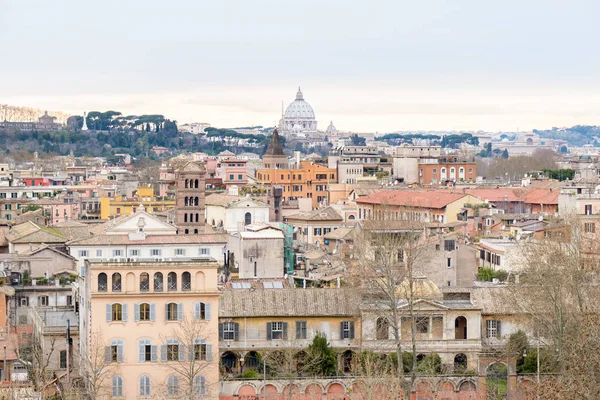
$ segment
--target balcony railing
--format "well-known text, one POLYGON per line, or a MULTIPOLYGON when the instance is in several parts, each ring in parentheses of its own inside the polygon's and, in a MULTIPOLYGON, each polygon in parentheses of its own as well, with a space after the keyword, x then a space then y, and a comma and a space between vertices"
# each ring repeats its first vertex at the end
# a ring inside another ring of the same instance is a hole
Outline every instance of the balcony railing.
POLYGON ((141 282, 140 285, 140 291, 145 292, 150 290, 150 286, 149 282, 141 282))
POLYGON ((112 291, 115 292, 121 292, 121 283, 119 282, 117 282, 112 284, 112 291))
POLYGON ((169 282, 168 285, 168 291, 177 291, 177 283, 175 282, 169 282))
POLYGON ((163 290, 163 283, 161 282, 159 283, 155 283, 154 287, 154 291, 157 292, 162 292, 163 290))
POLYGON ((183 282, 182 285, 182 290, 185 291, 190 291, 191 289, 191 283, 189 282, 183 282))
POLYGON ((98 284, 98 291, 101 292, 107 292, 107 284, 98 284))

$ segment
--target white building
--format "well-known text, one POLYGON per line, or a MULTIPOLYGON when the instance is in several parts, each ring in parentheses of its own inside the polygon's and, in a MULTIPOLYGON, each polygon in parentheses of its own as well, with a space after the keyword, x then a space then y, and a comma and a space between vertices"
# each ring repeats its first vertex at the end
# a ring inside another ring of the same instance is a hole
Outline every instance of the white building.
POLYGON ((317 123, 313 109, 304 99, 302 92, 299 87, 295 100, 286 109, 279 123, 278 129, 280 134, 287 135, 294 135, 306 137, 309 137, 317 133, 317 123))
POLYGON ((191 235, 177 235, 175 227, 144 211, 142 205, 135 214, 119 218, 102 234, 79 240, 74 240, 68 243, 70 255, 77 259, 77 264, 80 270, 84 265, 86 259, 122 261, 131 260, 151 260, 162 259, 166 261, 202 256, 208 256, 218 260, 222 259, 228 240, 227 235, 213 232, 191 235))
POLYGON ((207 223, 216 228, 223 228, 223 230, 230 233, 243 231, 246 225, 257 223, 269 223, 269 208, 268 204, 250 197, 244 197, 220 194, 211 194, 205 198, 206 216, 207 223))
POLYGON ((211 126, 210 124, 202 122, 197 122, 193 123, 180 125, 178 125, 178 130, 182 132, 185 132, 195 134, 202 134, 206 133, 205 129, 211 126))
POLYGON ((243 279, 252 278, 280 278, 284 276, 284 236, 281 230, 265 224, 247 225, 245 231, 233 233, 230 237, 229 242, 229 248, 239 271, 239 278, 243 279))

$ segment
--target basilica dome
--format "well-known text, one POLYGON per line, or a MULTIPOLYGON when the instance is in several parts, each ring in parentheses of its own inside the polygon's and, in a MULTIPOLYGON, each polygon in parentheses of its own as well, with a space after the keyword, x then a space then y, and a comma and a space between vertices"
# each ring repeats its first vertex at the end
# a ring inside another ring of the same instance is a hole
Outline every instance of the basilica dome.
POLYGON ((286 109, 284 114, 284 118, 288 119, 292 119, 303 118, 314 120, 315 116, 313 109, 304 99, 300 88, 299 87, 296 97, 295 101, 290 104, 286 109))

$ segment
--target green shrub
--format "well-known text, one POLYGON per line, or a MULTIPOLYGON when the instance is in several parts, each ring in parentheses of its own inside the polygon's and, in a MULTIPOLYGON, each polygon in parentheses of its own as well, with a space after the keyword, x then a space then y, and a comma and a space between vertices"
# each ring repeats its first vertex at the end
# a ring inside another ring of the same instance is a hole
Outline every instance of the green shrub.
POLYGON ((245 379, 260 379, 261 377, 261 376, 256 370, 252 369, 247 369, 240 377, 240 378, 245 379))
POLYGON ((505 282, 508 277, 508 272, 504 270, 500 269, 499 269, 494 272, 494 278, 498 279, 501 282, 505 282))
POLYGON ((485 268, 480 268, 478 272, 478 280, 481 281, 491 282, 494 277, 494 270, 490 268, 484 267, 485 268))

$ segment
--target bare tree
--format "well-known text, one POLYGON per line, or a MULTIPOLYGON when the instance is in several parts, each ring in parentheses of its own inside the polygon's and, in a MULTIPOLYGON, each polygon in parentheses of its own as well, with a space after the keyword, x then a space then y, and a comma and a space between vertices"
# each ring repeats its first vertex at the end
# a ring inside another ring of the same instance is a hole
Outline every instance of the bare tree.
POLYGON ((28 378, 32 383, 36 392, 40 392, 51 378, 51 372, 49 368, 54 351, 56 337, 51 337, 45 346, 43 341, 44 339, 40 332, 34 330, 33 334, 24 338, 19 335, 11 335, 11 340, 14 340, 13 346, 16 350, 17 359, 22 361, 28 374, 28 378))
POLYGON ((112 378, 118 371, 118 364, 114 362, 107 356, 105 342, 101 330, 91 333, 87 354, 81 354, 80 368, 84 385, 84 397, 88 399, 96 399, 108 394, 110 389, 110 383, 112 378))
MULTIPOLYGON (((208 396, 218 385, 218 381, 214 382, 209 381, 206 376, 213 369, 218 371, 218 357, 214 357, 212 346, 205 338, 213 337, 205 321, 199 320, 186 316, 168 337, 161 337, 161 341, 168 344, 161 346, 161 360, 166 361, 164 365, 177 377, 178 397, 182 399, 193 399, 208 396)), ((167 395, 171 395, 173 391, 167 387, 167 395)))
POLYGON ((391 215, 398 215, 393 212, 383 212, 379 220, 363 221, 364 228, 355 242, 354 262, 357 283, 367 290, 375 308, 379 311, 391 330, 395 347, 396 359, 396 373, 397 387, 404 387, 407 396, 416 379, 417 364, 416 353, 416 319, 414 311, 415 292, 414 283, 415 273, 427 258, 427 240, 425 236, 425 224, 418 221, 392 220, 391 215), (408 311, 411 324, 412 370, 410 378, 410 386, 404 385, 404 369, 402 355, 401 316, 399 305, 405 301, 408 305, 408 311))

